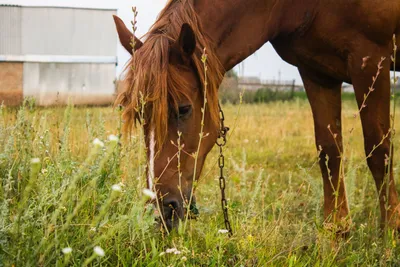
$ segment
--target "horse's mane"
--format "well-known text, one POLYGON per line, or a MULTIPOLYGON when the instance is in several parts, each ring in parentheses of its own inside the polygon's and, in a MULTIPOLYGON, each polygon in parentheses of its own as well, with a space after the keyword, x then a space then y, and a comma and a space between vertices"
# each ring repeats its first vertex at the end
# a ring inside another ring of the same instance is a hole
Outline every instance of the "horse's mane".
POLYGON ((186 85, 176 65, 170 64, 169 57, 172 44, 178 39, 182 25, 185 23, 189 24, 195 33, 197 46, 192 58, 192 62, 200 80, 203 90, 207 88, 207 114, 212 123, 219 125, 218 89, 223 77, 222 71, 223 67, 210 45, 210 41, 203 32, 199 20, 190 0, 170 0, 160 14, 157 20, 145 36, 145 41, 142 47, 135 52, 127 66, 125 73, 126 77, 124 82, 125 88, 118 96, 116 102, 124 107, 123 118, 125 122, 125 131, 130 132, 132 128, 141 117, 144 99, 146 107, 145 124, 150 125, 154 133, 158 149, 164 144, 168 131, 168 119, 171 107, 177 109, 178 104, 184 93, 181 88, 186 85), (205 88, 204 79, 205 72, 201 54, 205 47, 207 52, 207 83, 205 88))

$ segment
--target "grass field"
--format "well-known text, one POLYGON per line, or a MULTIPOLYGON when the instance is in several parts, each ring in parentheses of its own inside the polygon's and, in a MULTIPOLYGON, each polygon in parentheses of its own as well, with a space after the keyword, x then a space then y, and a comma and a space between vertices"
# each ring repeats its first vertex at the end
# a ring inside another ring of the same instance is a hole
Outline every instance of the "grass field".
MULTIPOLYGON (((331 233, 323 228, 322 206, 323 202, 322 184, 315 147, 311 111, 306 100, 298 99, 290 102, 250 105, 224 106, 225 113, 231 132, 226 151, 230 213, 234 231, 232 239, 218 231, 224 228, 219 199, 217 157, 216 149, 210 153, 196 194, 200 217, 189 222, 188 230, 164 236, 157 230, 152 209, 143 209, 146 198, 141 191, 145 188, 145 159, 140 136, 134 135, 120 145, 109 135, 118 135, 120 124, 119 113, 111 108, 76 108, 72 107, 43 109, 27 105, 19 110, 0 108, 0 265, 11 266, 274 266, 400 266, 400 250, 397 237, 391 235, 385 240, 380 236, 378 202, 373 180, 366 165, 359 119, 353 117, 357 110, 354 101, 344 100, 343 115, 346 183, 353 224, 350 237, 344 240, 335 240, 331 233), (92 143, 97 137, 101 142, 92 143)), ((399 186, 399 161, 394 160, 395 180, 399 186)), ((394 159, 400 159, 398 150, 394 159)), ((397 137, 396 148, 400 146, 397 137)))

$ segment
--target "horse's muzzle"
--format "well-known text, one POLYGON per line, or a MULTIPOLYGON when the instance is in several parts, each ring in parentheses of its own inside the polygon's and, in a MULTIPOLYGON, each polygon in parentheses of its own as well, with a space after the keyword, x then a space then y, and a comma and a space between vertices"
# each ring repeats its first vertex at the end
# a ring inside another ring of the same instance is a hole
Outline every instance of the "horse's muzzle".
MULTIPOLYGON (((180 201, 173 199, 164 199, 162 207, 162 213, 165 224, 169 231, 174 229, 178 227, 180 221, 184 220, 187 215, 187 213, 186 215, 187 209, 183 207, 183 205, 180 201)), ((189 215, 188 219, 196 219, 199 214, 198 210, 196 205, 195 198, 193 198, 190 207, 189 215)))

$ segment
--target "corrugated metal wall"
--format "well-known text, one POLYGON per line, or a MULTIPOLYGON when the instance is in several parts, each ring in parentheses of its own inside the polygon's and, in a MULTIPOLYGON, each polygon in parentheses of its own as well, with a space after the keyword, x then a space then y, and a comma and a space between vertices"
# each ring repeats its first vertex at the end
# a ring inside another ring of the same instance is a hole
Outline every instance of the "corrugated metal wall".
MULTIPOLYGON (((0 5, 0 61, 11 62, 23 62, 23 79, 23 97, 35 97, 39 105, 67 104, 69 99, 75 104, 102 104, 111 103, 114 97, 115 91, 114 81, 116 76, 116 69, 117 37, 112 16, 117 11, 113 10, 84 9, 49 7, 13 7, 0 5)), ((11 90, 9 85, 0 84, 1 90, 11 90)), ((5 64, 0 65, 3 69, 5 64)))
POLYGON ((111 103, 115 90, 114 82, 115 76, 115 64, 76 64, 54 63, 24 63, 24 75, 23 79, 24 87, 24 97, 31 96, 36 98, 38 105, 67 104, 70 97, 74 104, 100 104, 111 103))
POLYGON ((35 55, 75 55, 98 56, 116 56, 117 38, 114 23, 112 17, 117 11, 109 10, 98 10, 48 7, 46 8, 30 7, 22 7, 22 54, 35 55))
POLYGON ((21 50, 21 28, 22 30, 21 21, 21 8, 14 6, 0 6, 0 55, 21 55, 22 51, 21 50))

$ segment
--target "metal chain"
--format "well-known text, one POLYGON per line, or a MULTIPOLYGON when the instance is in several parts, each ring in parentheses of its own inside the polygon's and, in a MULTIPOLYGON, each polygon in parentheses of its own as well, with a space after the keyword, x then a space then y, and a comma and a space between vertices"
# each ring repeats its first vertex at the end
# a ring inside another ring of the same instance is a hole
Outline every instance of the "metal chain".
POLYGON ((228 210, 228 204, 225 195, 226 181, 223 170, 224 170, 225 164, 225 159, 223 153, 223 147, 226 145, 227 141, 226 137, 229 130, 229 128, 224 125, 224 121, 225 119, 223 111, 219 103, 220 123, 220 130, 216 143, 219 147, 219 152, 218 164, 220 169, 219 184, 221 192, 221 204, 223 212, 225 226, 229 236, 232 236, 233 233, 229 219, 228 210))

